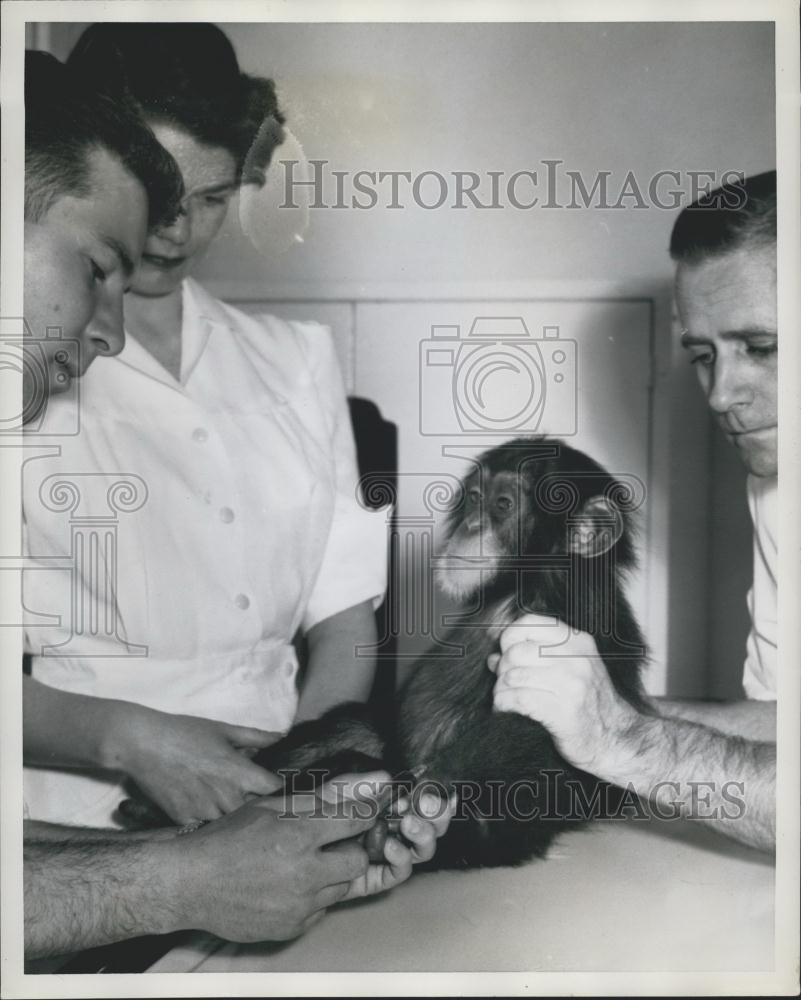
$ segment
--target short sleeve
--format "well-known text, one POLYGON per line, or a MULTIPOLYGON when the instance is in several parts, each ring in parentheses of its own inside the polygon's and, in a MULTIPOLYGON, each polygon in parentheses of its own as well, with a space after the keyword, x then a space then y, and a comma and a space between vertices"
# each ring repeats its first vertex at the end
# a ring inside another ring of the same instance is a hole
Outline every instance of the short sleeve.
POLYGON ((333 461, 335 487, 333 516, 321 564, 301 624, 305 632, 319 622, 353 606, 369 600, 378 608, 385 594, 387 579, 387 545, 389 509, 373 510, 366 508, 361 501, 355 445, 344 386, 330 330, 317 324, 298 324, 320 404, 324 411, 329 438, 325 445, 333 461))
POLYGON ((775 478, 759 479, 749 475, 748 484, 748 500, 754 528, 753 569, 753 583, 748 595, 748 605, 751 627, 747 642, 747 653, 743 677, 743 687, 747 698, 759 700, 775 700, 777 687, 777 641, 778 637, 777 614, 778 599, 777 590, 777 523, 778 519, 777 498, 777 484, 775 478))
POLYGON ((747 598, 752 619, 752 626, 747 641, 747 652, 742 682, 746 698, 756 700, 776 700, 775 669, 776 646, 759 633, 753 617, 753 590, 747 598))

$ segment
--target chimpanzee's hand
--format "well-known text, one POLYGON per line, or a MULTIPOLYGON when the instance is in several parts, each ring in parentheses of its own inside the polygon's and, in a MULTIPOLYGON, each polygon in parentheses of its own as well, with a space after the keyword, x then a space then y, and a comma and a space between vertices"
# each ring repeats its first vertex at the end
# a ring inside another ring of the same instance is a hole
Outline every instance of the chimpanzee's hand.
POLYGON ((248 760, 248 754, 277 740, 281 734, 206 719, 160 712, 136 705, 125 717, 114 737, 113 765, 128 774, 144 794, 161 808, 172 820, 181 825, 198 820, 210 820, 237 809, 250 796, 268 794, 283 786, 282 780, 248 760))
MULTIPOLYGON (((400 799, 397 810, 403 814, 400 823, 401 839, 390 834, 386 839, 383 849, 384 863, 371 863, 365 872, 351 882, 345 900, 371 896, 391 889, 410 878, 414 865, 430 860, 434 856, 437 841, 447 830, 455 809, 456 799, 446 800, 428 792, 421 795, 400 799)), ((322 787, 319 793, 324 800, 334 803, 351 800, 369 801, 375 799, 389 780, 389 775, 384 772, 375 772, 367 774, 342 775, 322 787)))
POLYGON ((499 676, 494 691, 494 707, 500 711, 518 712, 540 722, 550 733, 563 757, 576 767, 605 778, 612 760, 631 753, 627 740, 642 718, 615 690, 592 637, 584 633, 574 633, 562 622, 555 623, 553 618, 531 614, 522 617, 500 635, 502 653, 491 656, 488 666, 499 676))

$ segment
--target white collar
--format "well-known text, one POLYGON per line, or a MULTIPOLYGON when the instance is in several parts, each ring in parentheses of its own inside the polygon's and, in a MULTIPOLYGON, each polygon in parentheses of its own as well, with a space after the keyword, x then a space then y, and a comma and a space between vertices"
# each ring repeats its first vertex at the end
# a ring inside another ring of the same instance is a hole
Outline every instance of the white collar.
POLYGON ((189 277, 182 282, 181 375, 179 384, 154 357, 132 336, 126 332, 126 345, 117 360, 173 389, 183 389, 205 351, 211 333, 218 329, 228 333, 233 332, 233 327, 222 303, 211 295, 198 283, 189 277))

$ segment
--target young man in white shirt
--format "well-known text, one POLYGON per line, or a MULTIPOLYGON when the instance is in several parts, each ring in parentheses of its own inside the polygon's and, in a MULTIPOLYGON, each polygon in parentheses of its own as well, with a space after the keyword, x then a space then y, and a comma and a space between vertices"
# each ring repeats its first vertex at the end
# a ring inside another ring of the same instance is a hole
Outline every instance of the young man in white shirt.
POLYGON ((183 185, 174 163, 131 107, 121 106, 69 85, 65 68, 51 55, 29 51, 26 55, 25 253, 24 303, 26 326, 23 353, 23 422, 29 423, 40 416, 52 394, 66 392, 75 378, 84 374, 96 357, 117 355, 123 348, 122 301, 135 262, 141 253, 149 226, 169 220, 177 210, 183 185))
POLYGON ((698 783, 704 785, 703 817, 728 837, 768 851, 775 845, 775 729, 777 605, 777 422, 776 175, 773 171, 711 193, 681 212, 671 236, 671 255, 676 263, 676 298, 682 325, 682 346, 689 352, 711 410, 748 470, 748 498, 754 525, 754 579, 748 602, 751 622, 743 684, 748 699, 728 704, 654 701, 655 716, 639 713, 617 695, 600 660, 592 637, 582 634, 570 637, 557 658, 540 658, 540 648, 552 642, 552 621, 528 615, 502 634, 502 656, 490 665, 496 670, 495 708, 523 713, 546 725, 568 762, 671 809, 673 814, 698 816, 698 783))
MULTIPOLYGON (((309 796, 294 801, 296 815, 285 816, 283 802, 256 798, 220 819, 193 830, 166 829, 139 834, 61 826, 29 820, 24 824, 25 944, 28 958, 62 954, 135 936, 185 929, 205 930, 236 941, 284 939, 301 933, 336 902, 386 891, 410 877, 413 864, 433 856, 436 840, 448 825, 449 814, 438 801, 422 800, 400 822, 407 843, 388 837, 382 864, 371 864, 357 838, 375 825, 375 810, 352 801, 362 786, 344 784, 339 790, 347 802, 322 802, 309 796)), ((31 335, 24 352, 24 421, 34 420, 46 409, 51 393, 65 392, 97 356, 118 354, 123 347, 122 298, 131 272, 142 251, 148 226, 167 218, 182 196, 180 174, 133 109, 76 91, 63 67, 50 56, 29 52, 26 62, 26 173, 25 312, 31 335), (47 328, 60 327, 61 337, 47 337, 47 328)), ((25 735, 53 757, 53 716, 70 709, 63 696, 24 677, 25 735), (56 707, 42 702, 61 697, 56 707)), ((273 734, 208 721, 233 742, 266 745, 273 734)), ((243 767, 257 768, 240 754, 243 767)))

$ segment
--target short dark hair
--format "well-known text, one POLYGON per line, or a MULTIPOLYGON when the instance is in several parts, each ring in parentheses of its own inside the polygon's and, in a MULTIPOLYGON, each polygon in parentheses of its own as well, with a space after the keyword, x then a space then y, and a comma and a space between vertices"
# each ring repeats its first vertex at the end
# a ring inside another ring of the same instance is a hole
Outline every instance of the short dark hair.
POLYGON ((676 262, 695 263, 709 257, 720 256, 743 248, 756 249, 776 245, 776 171, 769 171, 746 179, 722 186, 683 209, 674 225, 670 242, 670 256, 676 262))
POLYGON ((285 117, 278 106, 274 81, 241 73, 232 44, 222 30, 210 23, 97 23, 89 26, 80 37, 67 61, 69 67, 84 76, 92 85, 113 95, 125 95, 135 100, 148 120, 180 126, 202 144, 222 147, 231 153, 241 176, 253 144, 261 129, 259 152, 260 166, 265 169, 274 148, 282 141, 285 117), (262 129, 266 119, 274 123, 271 130, 262 129))
POLYGON ((117 101, 87 89, 53 55, 27 50, 25 62, 25 218, 37 222, 59 198, 68 195, 91 196, 89 153, 102 148, 115 157, 144 187, 148 199, 150 227, 170 222, 177 214, 184 191, 180 172, 172 157, 158 142, 134 105, 127 101, 117 101))

